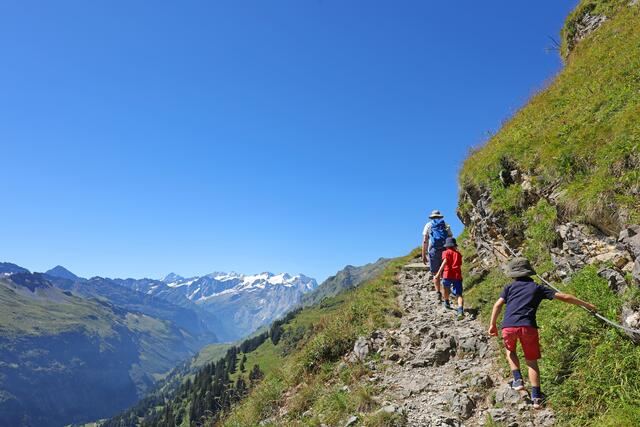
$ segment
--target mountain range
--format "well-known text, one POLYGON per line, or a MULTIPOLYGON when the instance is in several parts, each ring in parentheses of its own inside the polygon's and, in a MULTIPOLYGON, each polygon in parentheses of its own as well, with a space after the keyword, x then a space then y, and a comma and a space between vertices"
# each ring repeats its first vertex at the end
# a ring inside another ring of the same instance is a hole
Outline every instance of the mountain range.
POLYGON ((162 378, 180 362, 192 356, 207 344, 238 339, 269 323, 300 303, 303 294, 317 287, 316 281, 303 275, 216 273, 186 279, 172 273, 162 280, 140 279, 81 278, 60 265, 42 273, 32 273, 27 269, 11 263, 0 263, 0 425, 33 426, 56 426, 89 421, 110 416, 132 405, 158 380, 162 378))
POLYGON ((190 307, 217 316, 216 334, 224 341, 233 341, 246 336, 260 327, 268 324, 301 302, 302 296, 318 286, 316 280, 303 275, 292 275, 285 273, 275 274, 267 272, 253 275, 246 275, 233 272, 229 273, 216 272, 202 276, 184 278, 172 272, 161 281, 125 279, 115 281, 124 287, 167 301, 180 306, 190 307))

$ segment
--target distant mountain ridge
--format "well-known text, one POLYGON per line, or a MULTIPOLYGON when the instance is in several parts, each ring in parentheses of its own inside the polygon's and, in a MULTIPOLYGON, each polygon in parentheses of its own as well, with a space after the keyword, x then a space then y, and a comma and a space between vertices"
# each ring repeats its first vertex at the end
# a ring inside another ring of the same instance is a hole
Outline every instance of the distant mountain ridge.
POLYGON ((275 274, 268 272, 250 275, 233 272, 216 272, 205 275, 187 278, 171 273, 161 281, 148 280, 116 279, 118 283, 140 292, 160 298, 182 306, 194 305, 216 316, 222 325, 215 331, 221 339, 229 341, 237 340, 274 320, 301 302, 303 295, 318 287, 316 280, 302 274, 294 275, 286 273, 275 274))
POLYGON ((70 280, 77 281, 82 279, 73 273, 61 265, 57 265, 57 266, 45 272, 45 274, 54 277, 70 280))
POLYGON ((6 262, 0 262, 0 276, 13 274, 16 273, 29 273, 29 270, 12 263, 6 262))
POLYGON ((347 265, 333 276, 329 277, 319 286, 311 292, 304 295, 301 300, 301 305, 306 306, 313 305, 325 299, 336 295, 345 290, 351 289, 356 287, 370 279, 380 274, 392 260, 388 258, 380 258, 375 262, 360 266, 347 265))

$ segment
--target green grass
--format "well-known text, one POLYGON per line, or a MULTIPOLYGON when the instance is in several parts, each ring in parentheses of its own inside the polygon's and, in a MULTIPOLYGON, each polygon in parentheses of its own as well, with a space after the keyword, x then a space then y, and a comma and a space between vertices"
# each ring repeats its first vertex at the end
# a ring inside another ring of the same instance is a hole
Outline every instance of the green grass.
POLYGON ((232 347, 232 344, 223 343, 221 344, 217 343, 208 345, 199 351, 197 355, 191 365, 194 368, 198 368, 202 367, 207 364, 217 360, 225 356, 226 353, 229 348, 232 347))
POLYGON ((359 335, 368 335, 375 330, 397 323, 395 276, 401 267, 410 257, 417 255, 415 251, 409 256, 392 261, 379 276, 352 290, 326 300, 321 304, 303 310, 286 326, 285 330, 305 329, 305 333, 292 352, 274 359, 282 349, 284 340, 274 347, 269 340, 259 348, 261 355, 247 355, 247 370, 255 362, 265 365, 266 377, 239 406, 233 409, 223 421, 224 426, 239 426, 256 425, 262 420, 275 416, 274 425, 339 425, 352 415, 357 413, 364 425, 377 426, 387 426, 402 425, 398 415, 376 414, 374 409, 379 405, 372 398, 381 391, 372 386, 361 386, 361 378, 371 373, 369 368, 360 363, 344 364, 340 360, 351 348, 359 335), (286 408, 287 415, 277 416, 281 407, 286 408))
MULTIPOLYGON (((544 305, 539 315, 544 359, 542 377, 551 401, 563 422, 569 425, 591 425, 598 426, 615 421, 620 426, 624 420, 635 420, 635 425, 640 424, 640 348, 618 331, 601 323, 583 310, 557 302, 544 305), (618 413, 622 418, 613 415, 618 413)), ((612 319, 617 319, 622 303, 621 299, 608 288, 606 281, 598 276, 596 267, 587 267, 573 277, 565 290, 586 300, 596 302, 600 313, 612 319)))
MULTIPOLYGON (((248 373, 255 364, 259 365, 260 369, 266 374, 272 372, 280 363, 280 356, 279 349, 274 345, 270 339, 266 341, 253 351, 246 354, 247 360, 245 363, 246 372, 247 374, 242 374, 239 370, 230 377, 235 381, 239 375, 244 375, 246 379, 248 373)), ((242 357, 241 353, 238 358, 238 363, 242 357)))

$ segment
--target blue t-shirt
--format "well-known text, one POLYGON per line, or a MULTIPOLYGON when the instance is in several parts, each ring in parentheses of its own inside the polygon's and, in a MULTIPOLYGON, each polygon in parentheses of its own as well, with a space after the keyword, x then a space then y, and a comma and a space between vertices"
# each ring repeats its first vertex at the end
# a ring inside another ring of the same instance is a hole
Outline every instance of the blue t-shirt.
POLYGON ((510 284, 505 286, 500 295, 506 304, 506 309, 502 324, 502 327, 514 327, 531 326, 537 328, 536 318, 536 314, 538 307, 543 299, 553 300, 556 293, 553 289, 537 284, 530 278, 522 278, 510 284))

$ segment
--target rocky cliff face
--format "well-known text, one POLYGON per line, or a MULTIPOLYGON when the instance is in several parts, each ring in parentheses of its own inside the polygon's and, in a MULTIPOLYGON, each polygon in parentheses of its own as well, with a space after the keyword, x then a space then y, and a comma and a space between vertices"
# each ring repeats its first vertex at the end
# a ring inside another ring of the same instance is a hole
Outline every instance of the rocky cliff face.
MULTIPOLYGON (((631 286, 640 286, 640 225, 624 223, 624 212, 618 211, 613 205, 611 214, 590 223, 575 222, 557 201, 561 191, 557 185, 537 186, 535 178, 517 169, 505 168, 498 175, 503 188, 518 187, 514 192, 521 195, 515 209, 508 211, 496 209, 491 190, 468 186, 461 193, 458 215, 468 230, 468 241, 474 246, 475 254, 470 261, 474 264, 472 275, 483 277, 492 268, 498 266, 511 256, 509 248, 544 264, 545 260, 549 262, 538 270, 548 279, 561 281, 568 279, 570 275, 589 265, 597 266, 599 275, 607 280, 611 289, 621 295, 631 286), (533 227, 544 227, 544 237, 530 231, 533 227), (537 246, 538 251, 531 250, 537 246)), ((634 328, 640 328, 640 307, 626 305, 619 320, 624 324, 634 328)), ((640 341, 640 337, 633 338, 640 341)))

